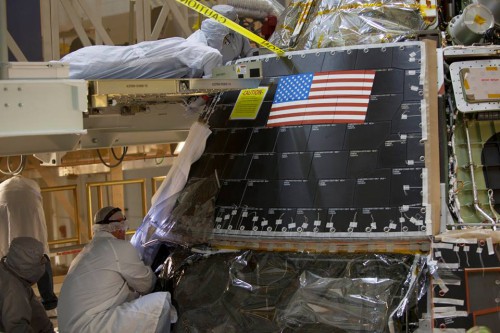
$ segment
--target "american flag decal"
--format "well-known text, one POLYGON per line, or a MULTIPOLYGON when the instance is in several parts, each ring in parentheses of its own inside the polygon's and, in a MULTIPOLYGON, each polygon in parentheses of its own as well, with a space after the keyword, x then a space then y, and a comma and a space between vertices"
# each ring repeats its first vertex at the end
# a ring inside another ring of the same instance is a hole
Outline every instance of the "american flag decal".
POLYGON ((376 72, 372 70, 352 70, 350 71, 337 71, 299 74, 282 77, 279 82, 274 98, 267 125, 269 127, 289 125, 312 124, 345 123, 361 123, 365 121, 369 100, 376 72))

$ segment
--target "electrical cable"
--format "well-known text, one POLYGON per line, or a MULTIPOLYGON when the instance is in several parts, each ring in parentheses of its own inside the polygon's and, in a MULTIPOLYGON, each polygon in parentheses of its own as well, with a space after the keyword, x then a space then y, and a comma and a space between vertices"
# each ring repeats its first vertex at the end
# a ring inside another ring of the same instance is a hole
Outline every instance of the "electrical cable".
POLYGON ((118 166, 123 162, 124 158, 125 157, 128 150, 128 147, 124 147, 123 150, 122 155, 121 157, 117 157, 114 152, 113 148, 111 148, 112 154, 117 161, 118 162, 114 164, 110 164, 106 162, 105 162, 98 148, 96 151, 97 151, 97 154, 102 164, 109 168, 113 168, 118 166))
POLYGON ((5 170, 0 169, 0 173, 11 176, 20 174, 24 169, 25 168, 27 159, 26 158, 24 155, 20 155, 20 162, 18 167, 14 170, 11 169, 10 164, 10 157, 12 156, 8 156, 7 159, 6 164, 7 162, 7 167, 8 171, 3 171, 5 170))

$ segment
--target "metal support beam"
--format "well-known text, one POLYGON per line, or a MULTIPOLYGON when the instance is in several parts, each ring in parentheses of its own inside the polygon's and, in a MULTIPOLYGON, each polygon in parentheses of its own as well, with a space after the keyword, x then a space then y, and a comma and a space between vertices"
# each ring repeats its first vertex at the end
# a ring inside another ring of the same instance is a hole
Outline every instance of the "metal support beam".
POLYGON ((170 12, 170 9, 168 5, 168 2, 164 2, 162 8, 158 17, 151 35, 151 40, 157 40, 162 29, 170 12))
POLYGON ((182 30, 185 35, 185 37, 187 37, 193 33, 191 32, 193 32, 189 26, 187 16, 182 14, 177 5, 175 1, 166 1, 166 4, 169 6, 172 13, 173 14, 173 18, 175 22, 182 30))
POLYGON ((92 45, 88 36, 75 9, 71 3, 67 0, 60 0, 60 1, 69 17, 73 25, 78 36, 82 42, 83 46, 90 46, 92 45))
POLYGON ((21 61, 25 62, 29 61, 27 59, 17 44, 14 39, 8 31, 7 33, 7 40, 8 50, 9 48, 17 61, 21 61))
POLYGON ((78 2, 81 7, 92 23, 96 31, 96 35, 98 35, 106 45, 114 45, 113 41, 111 39, 102 24, 102 21, 98 18, 96 14, 90 7, 87 3, 86 0, 78 0, 78 2))
POLYGON ((0 79, 6 79, 7 77, 8 54, 7 35, 7 19, 6 0, 0 0, 0 79))

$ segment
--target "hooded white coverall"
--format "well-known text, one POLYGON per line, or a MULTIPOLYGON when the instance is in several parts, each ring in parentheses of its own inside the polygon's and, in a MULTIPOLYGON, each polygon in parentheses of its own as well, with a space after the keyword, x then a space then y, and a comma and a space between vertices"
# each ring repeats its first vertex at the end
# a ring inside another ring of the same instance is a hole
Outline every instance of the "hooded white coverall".
MULTIPOLYGON (((249 40, 244 36, 236 32, 231 30, 224 38, 224 44, 222 48, 221 53, 223 57, 222 62, 225 66, 227 62, 242 58, 258 55, 258 49, 251 46, 249 40)), ((232 6, 223 4, 212 6, 213 10, 221 14, 231 20, 237 22, 238 20, 238 15, 236 9, 232 6)))
POLYGON ((47 235, 47 230, 40 191, 39 185, 33 180, 19 176, 15 176, 4 181, 0 185, 0 257, 6 256, 10 243, 15 237, 24 236, 32 237, 42 242, 44 249, 44 253, 49 253, 49 249, 47 235))
POLYGON ((96 233, 91 241, 73 261, 63 284, 59 298, 58 317, 59 331, 63 333, 108 332, 170 332, 170 323, 177 320, 175 309, 171 308, 170 294, 166 292, 158 292, 147 294, 153 289, 156 279, 151 269, 143 264, 135 248, 127 241, 115 238, 111 233, 101 231, 96 233))
POLYGON ((32 284, 38 281, 45 271, 45 263, 42 258, 44 253, 42 243, 31 237, 20 237, 13 240, 6 257, 2 258, 0 262, 0 331, 9 333, 26 332, 37 332, 49 333, 54 332, 53 326, 46 313, 44 308, 32 290, 32 284))

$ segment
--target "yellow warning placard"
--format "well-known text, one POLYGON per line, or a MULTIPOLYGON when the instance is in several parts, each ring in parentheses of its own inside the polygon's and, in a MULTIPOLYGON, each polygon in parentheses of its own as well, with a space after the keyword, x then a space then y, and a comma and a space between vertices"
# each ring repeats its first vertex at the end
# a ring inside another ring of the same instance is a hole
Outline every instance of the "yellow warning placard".
POLYGON ((237 100, 230 116, 230 120, 251 120, 256 119, 260 108, 266 94, 268 90, 268 87, 261 87, 253 89, 247 89, 241 90, 237 100))
POLYGON ((228 28, 244 36, 258 44, 281 56, 284 54, 284 51, 257 35, 246 29, 242 27, 236 23, 208 7, 202 4, 195 0, 175 0, 178 2, 203 15, 213 19, 218 22, 222 24, 228 28))

